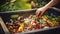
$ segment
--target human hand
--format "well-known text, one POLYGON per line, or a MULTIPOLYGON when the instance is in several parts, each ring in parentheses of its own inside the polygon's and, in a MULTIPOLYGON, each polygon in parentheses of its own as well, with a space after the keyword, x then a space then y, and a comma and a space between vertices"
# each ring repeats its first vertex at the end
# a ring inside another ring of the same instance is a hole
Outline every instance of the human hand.
POLYGON ((36 14, 37 18, 40 18, 46 10, 46 8, 44 7, 37 9, 36 14))

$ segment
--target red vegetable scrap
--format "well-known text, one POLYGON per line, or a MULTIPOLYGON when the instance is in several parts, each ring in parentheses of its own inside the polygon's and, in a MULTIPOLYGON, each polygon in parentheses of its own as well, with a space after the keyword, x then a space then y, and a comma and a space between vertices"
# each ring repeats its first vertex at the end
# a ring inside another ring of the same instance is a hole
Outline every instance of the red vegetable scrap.
POLYGON ((44 24, 39 24, 40 29, 44 27, 46 25, 44 24))
POLYGON ((33 26, 34 30, 36 30, 40 29, 39 26, 33 26))
POLYGON ((37 21, 36 23, 36 20, 32 20, 31 23, 32 25, 36 25, 37 21))

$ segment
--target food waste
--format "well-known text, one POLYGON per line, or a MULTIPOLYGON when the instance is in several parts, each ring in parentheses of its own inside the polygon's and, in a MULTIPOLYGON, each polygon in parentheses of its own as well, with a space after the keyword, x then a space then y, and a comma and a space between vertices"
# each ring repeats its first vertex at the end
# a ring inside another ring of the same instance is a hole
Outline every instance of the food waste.
POLYGON ((55 27, 60 25, 60 16, 54 16, 44 15, 40 18, 37 20, 36 19, 36 15, 30 15, 27 17, 22 16, 18 15, 11 15, 10 21, 9 19, 6 23, 6 24, 9 31, 13 33, 16 33, 21 32, 19 33, 23 32, 36 31, 34 30, 46 29, 51 27, 55 27))

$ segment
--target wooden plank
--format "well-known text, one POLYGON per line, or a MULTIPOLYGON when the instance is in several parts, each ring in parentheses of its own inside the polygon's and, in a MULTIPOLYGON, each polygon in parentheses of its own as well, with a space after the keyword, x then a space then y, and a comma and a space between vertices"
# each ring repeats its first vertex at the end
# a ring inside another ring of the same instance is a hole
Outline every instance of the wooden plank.
POLYGON ((10 33, 6 26, 1 17, 0 18, 0 23, 3 29, 5 34, 10 34, 10 33))

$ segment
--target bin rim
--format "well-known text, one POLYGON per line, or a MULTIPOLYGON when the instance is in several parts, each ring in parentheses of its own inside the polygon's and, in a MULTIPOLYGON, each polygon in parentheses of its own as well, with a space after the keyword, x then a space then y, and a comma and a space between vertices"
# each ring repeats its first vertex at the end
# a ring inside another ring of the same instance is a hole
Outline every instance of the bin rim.
POLYGON ((30 9, 26 10, 16 10, 12 11, 0 12, 1 13, 10 13, 21 12, 27 12, 36 11, 36 9, 30 9))

